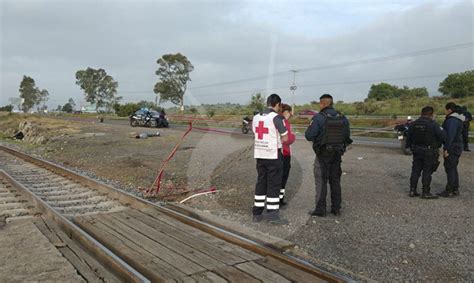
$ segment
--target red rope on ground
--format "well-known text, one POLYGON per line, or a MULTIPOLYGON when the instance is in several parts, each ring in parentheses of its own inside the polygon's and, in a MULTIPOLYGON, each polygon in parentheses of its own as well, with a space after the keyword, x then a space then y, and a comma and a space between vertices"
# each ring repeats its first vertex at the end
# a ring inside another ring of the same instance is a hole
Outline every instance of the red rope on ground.
POLYGON ((180 140, 175 146, 168 157, 167 158, 162 164, 158 172, 158 174, 155 180, 149 189, 144 193, 149 194, 154 190, 154 187, 156 183, 156 190, 155 194, 158 194, 160 190, 162 177, 163 177, 164 169, 167 164, 173 157, 180 146, 184 140, 185 137, 190 133, 193 128, 193 122, 189 122, 189 127, 187 131, 183 134, 180 140))

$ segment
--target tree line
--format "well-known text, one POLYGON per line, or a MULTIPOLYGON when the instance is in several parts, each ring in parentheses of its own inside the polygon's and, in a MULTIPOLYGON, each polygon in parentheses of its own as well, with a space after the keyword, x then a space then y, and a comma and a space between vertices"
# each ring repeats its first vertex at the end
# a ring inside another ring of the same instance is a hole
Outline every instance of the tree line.
MULTIPOLYGON (((184 111, 184 98, 187 88, 187 83, 191 81, 190 74, 195 68, 181 52, 176 54, 166 54, 157 60, 158 68, 155 73, 160 80, 153 86, 153 92, 160 96, 160 102, 170 102, 180 107, 180 111, 184 111)), ((103 108, 108 112, 114 111, 123 113, 130 112, 133 103, 121 105, 122 96, 117 96, 118 82, 102 68, 96 69, 88 67, 87 69, 77 71, 75 75, 76 83, 84 93, 85 100, 95 106, 96 110, 103 108), (124 107, 129 110, 124 110, 119 107, 124 107)), ((36 86, 34 79, 28 76, 24 76, 19 89, 20 97, 12 99, 10 105, 16 105, 24 111, 28 112, 36 107, 38 111, 47 109, 45 102, 48 101, 49 93, 46 89, 41 89, 36 86)), ((384 101, 396 98, 404 100, 412 98, 429 97, 427 87, 411 88, 406 86, 400 87, 383 82, 371 85, 366 100, 384 101)), ((465 72, 449 74, 439 85, 438 91, 444 96, 455 98, 474 97, 474 69, 465 72)), ((253 95, 247 106, 259 111, 264 105, 264 96, 259 93, 253 95)), ((65 105, 58 107, 61 111, 72 112, 74 105, 69 101, 65 105)), ((11 108, 0 108, 0 110, 8 110, 11 108)))
MULTIPOLYGON (((191 80, 190 73, 195 68, 186 57, 180 53, 175 54, 166 54, 157 60, 158 68, 155 73, 159 77, 159 81, 155 84, 152 91, 156 94, 160 96, 160 103, 168 101, 179 106, 183 109, 184 105, 184 95, 187 89, 187 83, 191 80)), ((122 98, 121 96, 117 96, 118 82, 102 68, 97 69, 89 67, 87 69, 79 70, 75 73, 76 83, 84 93, 85 100, 95 106, 96 111, 101 108, 105 108, 105 111, 109 112, 118 107, 119 103, 122 98)), ((24 112, 28 112, 36 106, 38 111, 47 109, 45 104, 49 96, 49 92, 45 89, 41 90, 36 86, 33 78, 25 75, 20 83, 19 94, 19 98, 14 98, 10 99, 10 105, 16 105, 24 112)), ((59 105, 57 109, 66 112, 71 112, 76 104, 70 99, 64 106, 59 105)), ((13 107, 0 108, 11 111, 13 107)))

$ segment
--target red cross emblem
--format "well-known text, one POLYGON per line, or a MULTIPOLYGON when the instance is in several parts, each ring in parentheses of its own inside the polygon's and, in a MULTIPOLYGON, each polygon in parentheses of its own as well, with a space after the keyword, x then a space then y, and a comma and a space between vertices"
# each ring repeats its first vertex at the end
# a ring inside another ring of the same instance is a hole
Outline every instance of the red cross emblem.
POLYGON ((260 140, 262 140, 264 135, 269 133, 269 128, 265 128, 264 126, 264 122, 259 120, 258 127, 256 127, 256 133, 258 134, 257 138, 260 140))

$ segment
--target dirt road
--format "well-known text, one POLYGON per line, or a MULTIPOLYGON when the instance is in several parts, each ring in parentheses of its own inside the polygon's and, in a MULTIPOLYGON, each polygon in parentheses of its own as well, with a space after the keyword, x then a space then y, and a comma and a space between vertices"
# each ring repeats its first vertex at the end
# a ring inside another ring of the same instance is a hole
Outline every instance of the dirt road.
MULTIPOLYGON (((291 175, 287 186, 289 206, 282 214, 290 220, 290 225, 281 227, 251 223, 250 213, 256 176, 252 147, 252 140, 238 133, 230 134, 194 130, 187 138, 165 171, 162 195, 177 194, 177 199, 183 198, 179 193, 188 190, 203 189, 216 186, 218 193, 189 200, 186 204, 248 227, 291 240, 312 257, 329 265, 335 265, 376 280, 470 281, 474 276, 473 200, 474 186, 474 153, 463 154, 460 161, 461 197, 449 199, 427 200, 408 198, 408 181, 412 157, 403 155, 396 146, 372 145, 355 145, 344 155, 342 184, 343 190, 343 208, 341 217, 310 218, 307 213, 314 208, 315 195, 312 168, 314 157, 311 146, 301 139, 295 144, 291 175)), ((138 194, 138 187, 147 187, 153 182, 158 168, 183 133, 183 128, 171 129, 158 129, 162 136, 145 139, 129 138, 130 132, 152 132, 151 128, 133 128, 120 124, 100 124, 89 122, 71 122, 80 132, 63 135, 59 132, 44 145, 34 146, 15 141, 16 146, 138 194)), ((434 175, 432 186, 435 192, 443 189, 446 179, 442 166, 434 175)))

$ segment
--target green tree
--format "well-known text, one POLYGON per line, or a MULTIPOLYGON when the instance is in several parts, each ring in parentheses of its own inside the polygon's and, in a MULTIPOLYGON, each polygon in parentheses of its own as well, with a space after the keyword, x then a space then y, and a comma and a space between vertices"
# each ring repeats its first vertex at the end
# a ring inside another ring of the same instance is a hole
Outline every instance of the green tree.
POLYGON ((184 97, 187 87, 187 82, 191 81, 190 76, 190 72, 193 71, 194 67, 186 57, 180 53, 176 54, 166 54, 157 60, 159 67, 155 73, 159 78, 159 82, 156 83, 154 87, 154 92, 160 95, 160 103, 168 101, 180 106, 182 112, 184 109, 184 97))
POLYGON ((72 113, 73 109, 72 105, 70 103, 66 103, 64 106, 63 104, 62 111, 68 113, 72 113))
POLYGON ((7 106, 0 107, 0 111, 11 112, 12 112, 13 108, 13 105, 5 105, 7 106))
POLYGON ((42 106, 37 108, 39 109, 37 110, 43 109, 43 110, 47 109, 47 106, 45 104, 49 99, 49 92, 45 89, 44 89, 40 91, 37 88, 38 94, 38 99, 37 104, 39 107, 42 103, 42 106))
POLYGON ((253 95, 252 96, 250 102, 248 103, 248 107, 253 110, 263 111, 263 108, 264 110, 266 104, 265 102, 265 98, 261 93, 257 93, 253 95))
POLYGON ((20 98, 23 99, 22 108, 23 112, 27 112, 37 104, 39 100, 39 93, 37 87, 36 87, 34 79, 28 76, 24 76, 22 81, 21 81, 19 90, 20 94, 20 98))
POLYGON ((73 107, 71 108, 75 108, 76 104, 74 100, 71 98, 69 98, 68 103, 73 107))
POLYGON ((80 70, 76 72, 76 83, 84 92, 86 101, 90 103, 95 104, 96 110, 101 107, 114 104, 115 96, 117 92, 118 84, 113 78, 112 76, 108 75, 104 69, 94 69, 89 67, 85 70, 80 70))
POLYGON ((368 94, 368 98, 380 101, 380 100, 384 100, 396 97, 398 91, 398 87, 383 82, 379 84, 373 84, 370 89, 368 94))
POLYGON ((453 98, 461 98, 465 97, 474 96, 474 70, 471 70, 460 73, 456 73, 450 74, 439 84, 439 90, 443 95, 452 97, 453 98))

